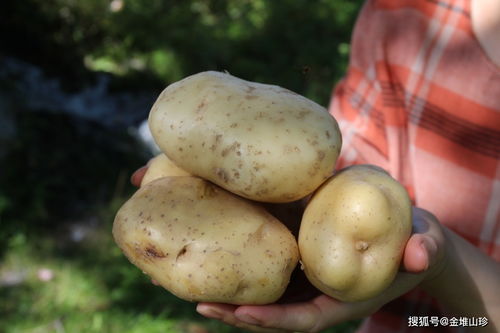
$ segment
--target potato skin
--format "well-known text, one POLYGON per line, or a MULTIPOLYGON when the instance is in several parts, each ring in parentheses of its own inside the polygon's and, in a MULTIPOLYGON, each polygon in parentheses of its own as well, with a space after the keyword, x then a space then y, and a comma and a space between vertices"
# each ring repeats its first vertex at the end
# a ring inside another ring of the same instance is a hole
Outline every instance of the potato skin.
POLYGON ((309 281, 326 294, 342 301, 361 301, 375 296, 388 287, 397 273, 406 243, 411 233, 412 223, 411 203, 405 188, 379 167, 364 165, 356 165, 343 170, 324 183, 313 196, 305 210, 301 224, 298 241, 302 264, 309 281))
POLYGON ((291 274, 298 261, 298 249, 295 239, 285 226, 260 207, 233 195, 214 185, 197 177, 161 177, 143 186, 122 207, 117 214, 113 226, 113 234, 116 242, 131 262, 172 293, 185 300, 201 302, 217 302, 237 304, 265 304, 274 302, 284 293, 291 274))
POLYGON ((141 182, 141 187, 148 183, 154 180, 159 178, 166 177, 186 176, 190 176, 190 174, 177 166, 163 153, 157 155, 148 162, 148 168, 141 182))
POLYGON ((149 126, 157 144, 178 166, 192 174, 208 180, 234 193, 252 200, 267 202, 289 202, 297 200, 311 193, 332 174, 341 146, 341 135, 336 121, 324 108, 302 96, 280 87, 246 81, 224 73, 210 71, 196 74, 168 86, 160 95, 150 111, 149 126))

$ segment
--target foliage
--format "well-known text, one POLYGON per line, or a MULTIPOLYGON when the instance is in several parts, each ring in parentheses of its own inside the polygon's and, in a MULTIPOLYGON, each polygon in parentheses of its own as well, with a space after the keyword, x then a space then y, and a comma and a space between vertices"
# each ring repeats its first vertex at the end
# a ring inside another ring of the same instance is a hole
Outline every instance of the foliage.
POLYGON ((207 321, 195 316, 194 305, 180 300, 155 286, 137 269, 128 262, 114 244, 108 231, 111 224, 107 225, 95 230, 96 234, 85 238, 81 243, 68 245, 56 239, 35 239, 18 232, 9 241, 7 254, 0 269, 0 277, 7 281, 6 277, 18 275, 20 279, 15 284, 0 286, 0 324, 4 332, 177 332, 191 332, 190 327, 208 327, 202 332, 236 332, 225 325, 207 321))
POLYGON ((15 230, 27 230, 32 229, 38 232, 51 231, 58 225, 80 219, 84 219, 94 214, 97 206, 107 201, 118 192, 131 191, 127 177, 147 160, 147 156, 137 142, 125 133, 108 129, 93 123, 63 115, 40 111, 35 113, 23 112, 16 112, 16 122, 23 130, 18 133, 17 140, 11 145, 8 153, 0 163, 0 219, 2 223, 1 244, 5 245, 4 238, 8 238, 15 230))
POLYGON ((251 80, 278 84, 305 95, 326 106, 332 86, 343 73, 347 60, 350 35, 355 16, 360 6, 360 1, 336 0, 307 1, 301 0, 268 1, 260 0, 192 0, 188 1, 172 0, 116 0, 112 1, 104 0, 75 1, 71 0, 28 0, 22 2, 11 0, 6 2, 9 10, 1 12, 0 21, 5 35, 1 36, 7 51, 42 65, 50 71, 80 79, 84 63, 91 69, 108 71, 125 76, 138 72, 158 78, 165 84, 202 70, 226 70, 235 75, 251 80), (19 44, 19 38, 31 41, 19 44))

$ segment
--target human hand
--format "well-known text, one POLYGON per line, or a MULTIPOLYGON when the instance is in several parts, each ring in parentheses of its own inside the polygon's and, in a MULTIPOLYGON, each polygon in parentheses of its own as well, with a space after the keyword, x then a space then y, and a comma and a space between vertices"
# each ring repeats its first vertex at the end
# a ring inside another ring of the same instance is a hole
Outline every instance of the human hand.
POLYGON ((148 165, 145 165, 135 171, 132 175, 130 179, 131 182, 133 186, 139 187, 146 172, 148 168, 148 165))
MULTIPOLYGON (((308 282, 303 273, 298 269, 293 273, 290 285, 285 294, 276 304, 256 306, 245 305, 241 306, 216 303, 199 303, 196 310, 205 317, 221 320, 230 325, 257 332, 272 332, 295 331, 316 332, 340 323, 369 316, 385 304, 411 290, 423 282, 431 280, 443 269, 445 262, 445 239, 440 225, 436 218, 428 212, 418 208, 413 208, 413 233, 406 245, 400 271, 393 282, 383 293, 366 301, 350 303, 341 302, 321 293, 308 282)), ((272 214, 285 221, 288 227, 296 233, 300 222, 292 216, 299 216, 304 203, 296 202, 289 206, 277 205, 264 205, 272 214)), ((138 169, 131 177, 132 185, 139 186, 147 170, 147 165, 138 169)))
POLYGON ((443 270, 446 259, 445 252, 445 239, 440 224, 434 216, 426 211, 415 207, 413 213, 413 233, 406 245, 401 265, 401 269, 393 282, 384 292, 373 298, 365 301, 349 303, 338 301, 324 294, 317 294, 308 300, 290 303, 279 303, 267 305, 245 305, 241 306, 225 304, 209 303, 200 303, 197 307, 197 311, 206 317, 217 319, 234 326, 257 332, 271 332, 292 331, 317 332, 334 325, 350 320, 363 318, 372 314, 385 304, 411 290, 423 282, 431 280, 443 270))

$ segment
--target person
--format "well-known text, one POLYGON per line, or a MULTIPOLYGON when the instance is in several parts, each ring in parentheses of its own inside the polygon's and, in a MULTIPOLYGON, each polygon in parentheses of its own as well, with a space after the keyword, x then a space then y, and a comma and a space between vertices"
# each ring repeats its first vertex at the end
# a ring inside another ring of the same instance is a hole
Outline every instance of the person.
MULTIPOLYGON (((414 203, 413 232, 405 248, 400 271, 391 286, 378 296, 363 302, 344 303, 322 294, 301 302, 255 306, 206 303, 198 304, 197 311, 204 316, 253 331, 271 332, 276 331, 316 332, 348 320, 364 319, 359 329, 363 332, 422 331, 439 329, 448 331, 479 328, 493 332, 500 330, 500 28, 500 0, 404 0, 368 0, 362 8, 354 29, 349 67, 345 77, 334 89, 329 110, 339 123, 344 143, 337 169, 353 164, 368 163, 377 165, 387 170, 407 188, 414 203)), ((139 178, 144 169, 133 176, 139 178)))

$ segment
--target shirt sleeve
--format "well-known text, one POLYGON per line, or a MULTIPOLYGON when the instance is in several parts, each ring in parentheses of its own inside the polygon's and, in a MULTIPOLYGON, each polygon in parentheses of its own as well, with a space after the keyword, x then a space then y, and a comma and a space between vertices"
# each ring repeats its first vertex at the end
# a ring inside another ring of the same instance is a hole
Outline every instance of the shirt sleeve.
MULTIPOLYGON (((374 164, 385 169, 391 173, 398 172, 398 168, 391 165, 389 157, 394 153, 389 146, 390 134, 387 130, 390 121, 398 120, 404 112, 398 116, 398 110, 384 102, 384 94, 397 92, 394 88, 397 84, 391 84, 387 66, 384 63, 384 47, 388 22, 381 23, 374 8, 376 2, 368 1, 362 8, 353 31, 350 60, 345 78, 337 84, 333 91, 329 111, 337 120, 342 133, 343 145, 340 158, 337 163, 337 169, 356 164, 374 164)), ((395 142, 399 150, 405 149, 401 142, 395 142)), ((395 122, 404 127, 404 119, 395 122)))

